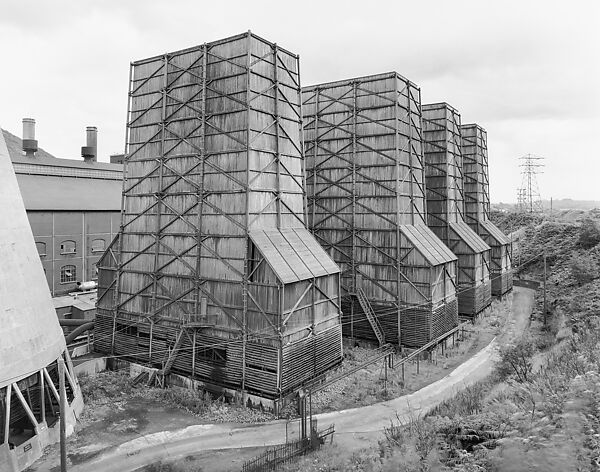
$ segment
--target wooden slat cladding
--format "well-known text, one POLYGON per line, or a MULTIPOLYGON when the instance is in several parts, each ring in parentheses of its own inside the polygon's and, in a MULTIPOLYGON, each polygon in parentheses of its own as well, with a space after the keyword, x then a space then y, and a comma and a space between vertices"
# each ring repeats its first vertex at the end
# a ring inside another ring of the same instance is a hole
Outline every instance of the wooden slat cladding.
POLYGON ((282 392, 289 392, 301 383, 305 382, 336 365, 341 361, 342 348, 341 339, 341 326, 337 325, 321 333, 321 335, 316 337, 308 337, 290 344, 283 347, 282 354, 282 392), (307 363, 306 359, 312 359, 307 363))
POLYGON ((462 137, 463 171, 465 178, 465 213, 466 221, 473 230, 492 248, 490 260, 490 276, 492 280, 492 295, 501 296, 512 288, 512 271, 510 257, 510 241, 489 219, 490 206, 489 193, 489 176, 487 138, 487 132, 480 126, 476 124, 469 124, 460 126, 462 137))
POLYGON ((476 124, 460 125, 462 156, 462 173, 464 177, 464 195, 465 221, 470 225, 476 224, 478 220, 487 218, 490 211, 488 154, 487 145, 487 133, 483 128, 476 124))
MULTIPOLYGON (((491 303, 491 295, 486 287, 490 286, 490 246, 465 223, 465 205, 461 126, 460 115, 457 110, 446 103, 423 104, 423 126, 425 177, 428 225, 458 258, 457 267, 457 293, 459 313, 468 316, 474 316, 491 303)), ((471 172, 469 179, 473 177, 471 172)))
MULTIPOLYGON (((96 332, 111 335, 96 343, 102 351, 117 353, 147 365, 164 365, 179 335, 184 338, 172 364, 172 371, 229 388, 237 388, 274 398, 281 393, 281 383, 286 374, 281 369, 282 346, 307 337, 316 345, 321 331, 340 324, 339 270, 305 229, 299 64, 297 56, 249 32, 249 33, 132 63, 130 86, 122 218, 122 231, 113 246, 116 263, 104 257, 101 272, 103 296, 98 311, 102 318, 96 332), (276 241, 287 237, 286 257, 299 257, 317 247, 301 272, 293 263, 284 270, 276 261, 281 246, 257 247, 249 235, 256 231, 276 241)), ((295 379, 284 379, 293 386, 295 379)))
MULTIPOLYGON (((381 318, 386 340, 399 341, 399 308, 405 304, 422 304, 429 306, 441 299, 444 303, 455 300, 455 257, 426 226, 425 195, 421 125, 420 89, 397 73, 393 72, 306 87, 302 89, 309 225, 316 238, 342 269, 342 288, 345 294, 345 307, 357 306, 353 299, 356 289, 361 288, 381 318)), ((368 326, 360 309, 352 310, 344 316, 344 333, 369 339, 374 335, 368 326)), ((422 329, 429 331, 429 318, 425 318, 422 329)))

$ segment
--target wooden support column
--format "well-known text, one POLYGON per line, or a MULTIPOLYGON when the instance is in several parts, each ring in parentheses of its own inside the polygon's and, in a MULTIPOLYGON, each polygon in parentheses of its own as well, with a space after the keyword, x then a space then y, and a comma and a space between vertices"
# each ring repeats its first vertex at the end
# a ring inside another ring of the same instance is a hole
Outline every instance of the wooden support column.
POLYGON ((6 388, 6 394, 5 413, 4 417, 5 421, 4 425, 0 425, 4 427, 4 444, 8 444, 10 428, 11 401, 12 393, 12 384, 8 384, 6 388))

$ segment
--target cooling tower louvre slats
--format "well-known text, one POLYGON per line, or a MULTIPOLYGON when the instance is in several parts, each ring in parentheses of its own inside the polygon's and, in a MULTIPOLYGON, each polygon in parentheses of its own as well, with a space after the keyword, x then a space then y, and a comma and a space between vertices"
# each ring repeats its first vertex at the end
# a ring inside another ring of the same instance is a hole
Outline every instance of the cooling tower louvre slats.
POLYGON ((254 229, 249 232, 249 236, 256 246, 264 255, 266 260, 283 283, 291 283, 313 278, 339 273, 339 268, 332 262, 326 264, 328 268, 324 268, 320 260, 326 261, 330 259, 326 252, 319 246, 311 244, 312 252, 303 241, 303 238, 308 240, 310 235, 306 229, 300 228, 279 230, 275 229, 261 230, 254 229))
POLYGON ((474 252, 478 253, 488 251, 491 249, 489 245, 484 242, 482 238, 477 235, 463 220, 459 222, 454 222, 450 223, 450 227, 474 252))

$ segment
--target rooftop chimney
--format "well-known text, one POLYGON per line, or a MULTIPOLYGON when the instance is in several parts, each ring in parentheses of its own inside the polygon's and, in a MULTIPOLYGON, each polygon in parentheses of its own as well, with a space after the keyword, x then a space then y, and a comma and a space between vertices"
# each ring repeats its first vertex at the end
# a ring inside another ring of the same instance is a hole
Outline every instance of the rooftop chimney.
POLYGON ((97 162, 97 127, 86 127, 86 146, 82 147, 81 150, 82 156, 86 162, 97 162))
POLYGON ((35 137, 35 119, 29 118, 23 118, 22 122, 23 124, 22 142, 22 146, 23 150, 28 157, 34 157, 34 155, 38 150, 38 143, 35 137))

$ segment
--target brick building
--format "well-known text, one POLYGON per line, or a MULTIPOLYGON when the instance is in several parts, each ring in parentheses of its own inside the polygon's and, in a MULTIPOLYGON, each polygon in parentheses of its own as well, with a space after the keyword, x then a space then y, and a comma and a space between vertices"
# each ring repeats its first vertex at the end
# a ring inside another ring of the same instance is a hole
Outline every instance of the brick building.
POLYGON ((0 130, 4 136, 35 240, 51 293, 53 297, 74 290, 79 282, 97 279, 96 263, 119 229, 123 166, 119 164, 97 162, 93 159, 60 159, 41 149, 26 153, 23 149, 23 140, 5 130, 0 130))

